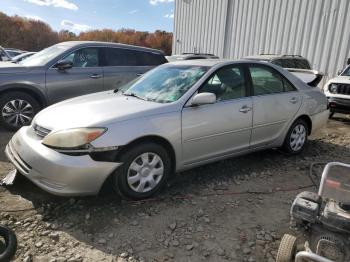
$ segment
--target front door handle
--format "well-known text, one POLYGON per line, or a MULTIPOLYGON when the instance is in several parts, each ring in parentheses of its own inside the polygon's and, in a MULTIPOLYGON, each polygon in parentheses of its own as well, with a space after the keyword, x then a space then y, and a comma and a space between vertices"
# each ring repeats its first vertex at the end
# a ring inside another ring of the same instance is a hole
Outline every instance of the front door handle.
POLYGON ((91 77, 89 78, 97 79, 102 77, 102 74, 93 74, 89 76, 91 77))
POLYGON ((246 113, 250 111, 251 111, 252 108, 247 106, 248 105, 245 105, 238 111, 242 113, 246 113))
POLYGON ((140 76, 141 76, 145 73, 138 73, 135 75, 140 76))
POLYGON ((295 104, 299 101, 298 100, 296 97, 294 97, 290 99, 290 103, 295 104))

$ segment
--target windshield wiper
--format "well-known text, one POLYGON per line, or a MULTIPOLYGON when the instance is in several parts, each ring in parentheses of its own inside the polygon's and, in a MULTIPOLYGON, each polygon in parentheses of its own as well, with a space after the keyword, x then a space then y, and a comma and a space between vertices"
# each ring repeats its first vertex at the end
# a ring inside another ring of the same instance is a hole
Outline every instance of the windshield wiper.
POLYGON ((122 93, 124 96, 129 96, 134 97, 139 99, 147 101, 146 100, 146 99, 137 95, 134 93, 124 93, 126 92, 122 93))

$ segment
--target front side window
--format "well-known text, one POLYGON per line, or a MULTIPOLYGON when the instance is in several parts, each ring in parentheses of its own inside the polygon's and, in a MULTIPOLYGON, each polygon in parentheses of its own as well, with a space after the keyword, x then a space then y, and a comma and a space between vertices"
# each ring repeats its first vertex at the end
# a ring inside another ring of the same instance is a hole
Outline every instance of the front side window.
POLYGON ((262 95, 283 92, 284 88, 282 77, 276 72, 270 69, 264 67, 256 66, 250 66, 249 68, 253 86, 254 94, 255 95, 262 95))
POLYGON ((350 76, 350 66, 348 66, 343 72, 341 75, 344 76, 350 76))
POLYGON ((246 95, 246 84, 243 71, 240 67, 234 66, 229 66, 220 69, 216 71, 208 81, 200 88, 199 93, 206 92, 214 93, 216 95, 217 101, 223 101, 228 100, 245 97, 246 95))
POLYGON ((84 48, 76 51, 67 56, 65 59, 73 63, 73 67, 79 68, 92 67, 98 67, 99 65, 99 55, 98 48, 84 48))
POLYGON ((296 68, 301 69, 306 69, 310 70, 311 68, 308 61, 305 59, 295 59, 295 62, 296 68))
POLYGON ((294 62, 294 59, 282 59, 282 67, 287 68, 295 68, 296 66, 294 62))
POLYGON ((174 102, 184 95, 195 83, 207 72, 208 68, 204 66, 193 66, 168 65, 164 66, 158 67, 148 72, 136 81, 130 84, 125 88, 121 89, 126 91, 122 94, 126 95, 135 96, 141 99, 162 103, 174 102))

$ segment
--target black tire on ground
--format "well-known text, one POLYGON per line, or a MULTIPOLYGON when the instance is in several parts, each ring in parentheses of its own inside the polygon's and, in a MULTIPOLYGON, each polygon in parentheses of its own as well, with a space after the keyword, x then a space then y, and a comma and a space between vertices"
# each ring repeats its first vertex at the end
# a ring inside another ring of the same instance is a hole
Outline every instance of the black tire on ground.
POLYGON ((303 151, 304 148, 307 143, 308 138, 309 130, 307 123, 302 119, 299 118, 293 123, 288 132, 285 139, 283 146, 283 148, 287 153, 292 154, 298 154, 303 151), (293 149, 291 146, 291 141, 290 143, 292 133, 296 126, 299 126, 297 125, 301 125, 304 127, 306 134, 304 144, 303 142, 302 147, 297 150, 293 150, 293 149))
POLYGON ((11 261, 11 260, 15 254, 17 249, 17 239, 15 233, 10 229, 6 227, 2 226, 0 226, 0 237, 4 239, 5 241, 5 250, 2 252, 0 252, 0 262, 6 262, 11 261))
POLYGON ((166 149, 162 146, 156 143, 148 142, 144 142, 146 143, 141 143, 126 149, 120 155, 119 161, 123 163, 114 173, 112 176, 113 186, 114 188, 122 197, 135 200, 139 200, 151 197, 153 195, 161 189, 165 184, 170 175, 171 171, 171 161, 168 153, 166 149), (130 166, 136 158, 145 153, 152 153, 157 155, 162 159, 163 165, 164 170, 163 175, 156 186, 151 190, 147 192, 137 192, 130 187, 128 183, 128 171, 130 166))
POLYGON ((296 249, 296 237, 293 236, 285 233, 280 243, 278 251, 276 258, 276 262, 293 262, 295 257, 296 249))
POLYGON ((34 117, 36 113, 38 113, 40 109, 40 105, 38 101, 33 97, 27 93, 18 91, 13 91, 15 92, 2 93, 0 96, 0 125, 1 125, 7 129, 12 131, 16 131, 17 130, 24 125, 29 125, 31 121, 20 125, 16 125, 6 122, 4 118, 2 113, 5 106, 10 101, 18 99, 23 100, 30 104, 32 108, 33 113, 32 117, 34 117))

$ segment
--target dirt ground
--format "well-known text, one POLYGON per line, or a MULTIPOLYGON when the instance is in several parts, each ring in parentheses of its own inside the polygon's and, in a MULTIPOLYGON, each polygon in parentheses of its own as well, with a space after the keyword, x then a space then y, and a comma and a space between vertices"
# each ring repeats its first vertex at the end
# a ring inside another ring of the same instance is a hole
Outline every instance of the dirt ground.
MULTIPOLYGON (((350 163, 350 117, 338 114, 318 135, 310 139, 308 146, 302 154, 297 156, 287 155, 278 150, 269 150, 223 161, 201 167, 177 175, 162 192, 153 199, 147 201, 137 202, 124 201, 114 195, 108 188, 99 196, 79 198, 62 198, 47 194, 23 178, 18 179, 14 185, 7 188, 0 188, 0 223, 10 226, 17 234, 19 245, 15 261, 185 261, 274 261, 281 236, 289 230, 289 209, 292 201, 297 193, 304 190, 315 190, 308 176, 311 162, 321 162, 340 161, 350 163)), ((0 130, 0 178, 12 169, 3 152, 5 145, 13 134, 0 130)), ((321 167, 315 171, 321 172, 321 167)))

